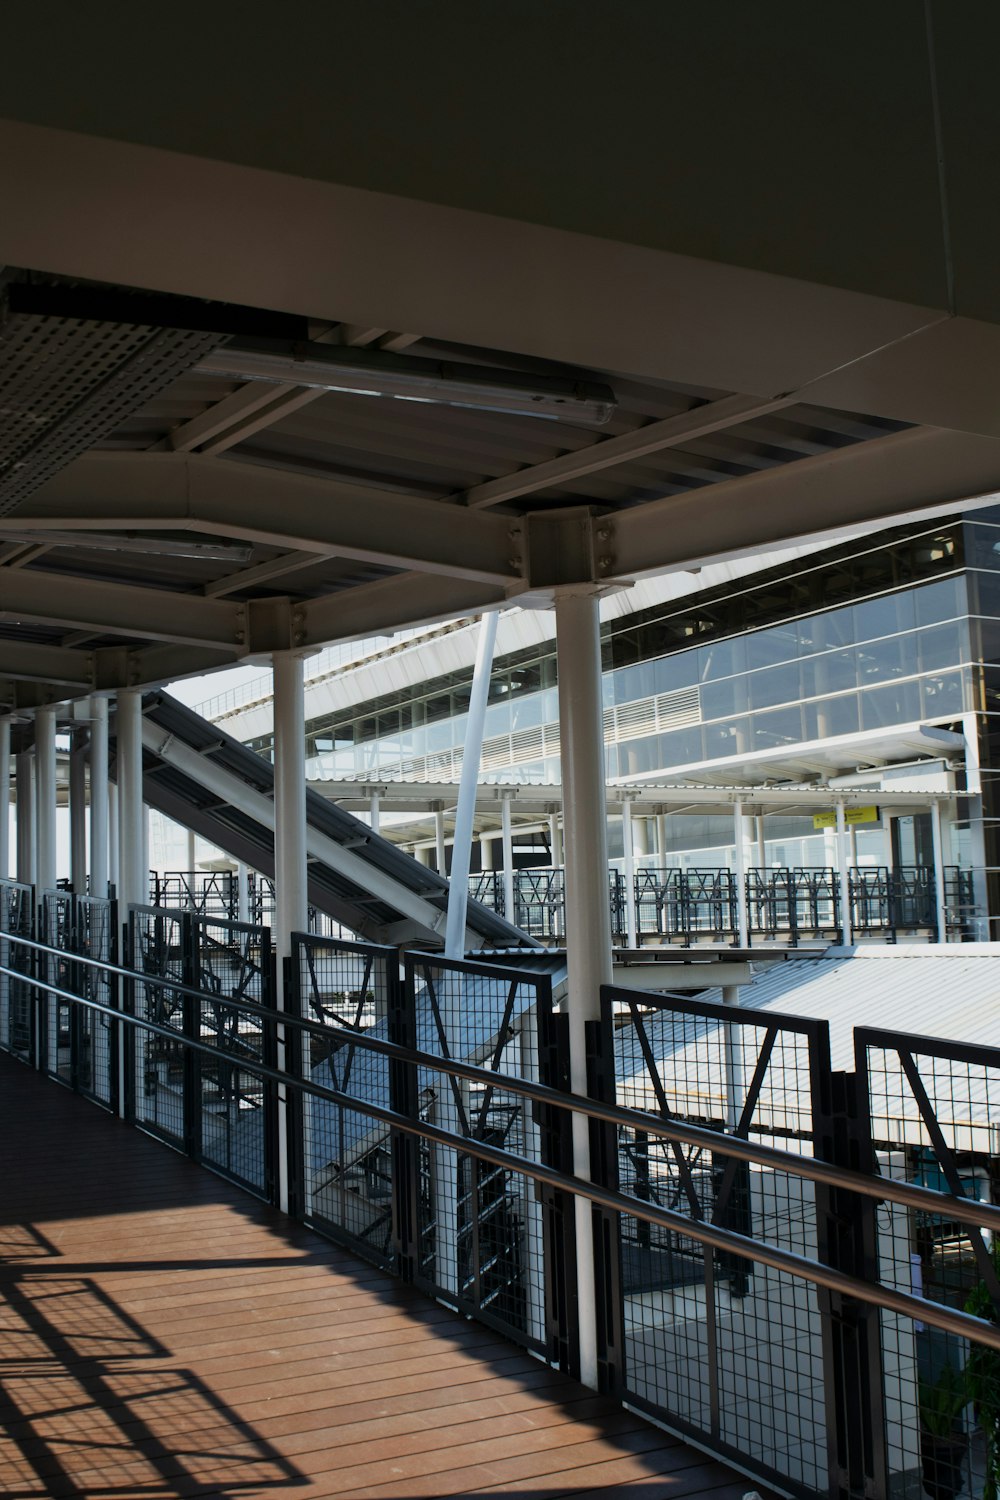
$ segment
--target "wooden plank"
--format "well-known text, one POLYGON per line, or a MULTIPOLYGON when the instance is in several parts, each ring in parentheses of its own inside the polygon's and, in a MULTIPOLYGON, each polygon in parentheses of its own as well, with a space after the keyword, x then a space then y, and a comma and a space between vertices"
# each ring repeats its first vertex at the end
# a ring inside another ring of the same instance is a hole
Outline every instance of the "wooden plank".
POLYGON ((306 1500, 472 1494, 690 1496, 737 1500, 748 1486, 728 1469, 533 1359, 481 1325, 467 1322, 134 1130, 0 1054, 0 1163, 5 1185, 0 1241, 0 1349, 6 1373, 0 1404, 0 1489, 15 1498, 260 1494, 292 1489, 306 1500))

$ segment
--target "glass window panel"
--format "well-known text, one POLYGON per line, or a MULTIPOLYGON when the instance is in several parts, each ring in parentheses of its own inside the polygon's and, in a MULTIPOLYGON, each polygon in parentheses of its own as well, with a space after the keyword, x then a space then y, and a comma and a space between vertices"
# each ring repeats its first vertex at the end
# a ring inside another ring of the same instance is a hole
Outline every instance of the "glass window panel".
POLYGON ((621 743, 618 747, 618 776, 630 777, 657 770, 660 766, 660 753, 656 735, 621 743))
POLYGON ((857 670, 854 653, 851 649, 824 653, 801 663, 800 679, 803 697, 811 697, 854 688, 857 683, 857 670))
POLYGON ((651 686, 635 696, 639 697, 674 691, 695 685, 698 679, 698 653, 692 650, 681 652, 671 657, 661 658, 647 665, 652 669, 649 681, 651 686))
POLYGON ((747 665, 749 669, 769 666, 796 658, 798 653, 798 633, 796 625, 792 624, 752 632, 746 637, 747 665))
POLYGON ((700 689, 700 697, 702 716, 707 720, 730 717, 735 714, 745 711, 748 707, 748 680, 744 675, 715 682, 703 683, 700 689))
POLYGON ((855 640, 862 641, 889 635, 913 627, 915 621, 912 595, 908 591, 865 601, 854 607, 855 640))
POLYGON ((749 680, 751 707, 756 708, 769 707, 784 703, 797 702, 800 696, 799 677, 799 667, 797 661, 750 674, 749 680))
POLYGON ((919 625, 933 624, 953 618, 964 611, 964 582, 960 577, 943 579, 915 590, 913 596, 916 622, 919 625))
POLYGON ((963 661, 965 654, 964 649, 965 625, 956 622, 935 626, 919 631, 916 639, 921 670, 939 670, 955 666, 963 661))
POLYGON ((804 705, 805 738, 814 739, 856 733, 859 728, 859 707, 857 694, 852 693, 822 700, 804 705))
POLYGON ((703 682, 717 679, 744 672, 746 668, 746 642, 744 637, 734 637, 709 644, 698 649, 697 656, 700 677, 703 682))
POLYGON ((964 693, 963 672, 945 673, 923 679, 921 685, 923 704, 923 716, 936 718, 957 716, 971 706, 971 694, 964 693), (970 700, 967 706, 965 699, 968 695, 970 700))
POLYGON ((799 743, 803 738, 801 708, 797 705, 768 713, 755 713, 752 717, 752 741, 754 749, 769 748, 799 743))
POLYGON ((748 720, 742 719, 734 723, 729 722, 712 724, 704 728, 704 741, 706 758, 721 758, 738 754, 745 750, 748 720))
POLYGON ((966 523, 965 528, 965 553, 968 564, 974 567, 1000 571, 1000 527, 975 523, 966 523))
POLYGON ((516 700, 511 706, 511 713, 512 729, 517 730, 534 727, 543 723, 544 695, 540 693, 535 693, 516 700))
POLYGON ((909 653, 904 652, 904 641, 898 637, 867 642, 857 648, 856 657, 859 683, 862 687, 868 682, 906 675, 915 669, 916 663, 912 655, 913 639, 905 642, 909 649, 909 653))
POLYGON ((651 765, 650 769, 664 769, 697 761, 703 759, 702 731, 698 725, 652 737, 653 743, 658 745, 659 765, 651 765))
POLYGON ((915 680, 871 689, 861 694, 862 729, 869 729, 887 727, 919 719, 921 715, 919 684, 915 680))
POLYGON ((800 635, 804 644, 807 633, 814 650, 820 651, 850 645, 854 639, 853 617, 851 608, 828 611, 816 616, 810 621, 800 621, 800 635))

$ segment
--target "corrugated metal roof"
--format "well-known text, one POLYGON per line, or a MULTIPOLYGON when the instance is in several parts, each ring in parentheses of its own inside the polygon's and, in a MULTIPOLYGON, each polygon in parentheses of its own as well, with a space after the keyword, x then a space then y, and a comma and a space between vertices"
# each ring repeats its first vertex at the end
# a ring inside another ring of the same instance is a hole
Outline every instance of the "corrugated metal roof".
MULTIPOLYGON (((828 949, 823 957, 775 963, 740 989, 741 1009, 828 1022, 833 1070, 855 1070, 855 1027, 874 1027, 914 1039, 915 1061, 946 1137, 957 1150, 1000 1154, 1000 944, 828 949), (970 1063, 934 1056, 933 1040, 922 1050, 920 1038, 997 1047, 996 1064, 970 1063)), ((670 1110, 684 1117, 718 1124, 727 1118, 727 1092, 741 1101, 757 1060, 756 1027, 743 1046, 727 1044, 725 1023, 668 1010, 644 1016, 644 1028, 670 1110)), ((790 1035, 775 1048, 754 1114, 754 1133, 808 1134, 811 1128, 805 1046, 790 1035)), ((926 1147, 932 1144, 895 1050, 873 1049, 871 1060, 871 1112, 875 1142, 926 1147)), ((619 1102, 657 1112, 657 1099, 640 1046, 627 1026, 615 1044, 619 1102)), ((722 990, 714 987, 698 998, 722 1004, 722 990)))

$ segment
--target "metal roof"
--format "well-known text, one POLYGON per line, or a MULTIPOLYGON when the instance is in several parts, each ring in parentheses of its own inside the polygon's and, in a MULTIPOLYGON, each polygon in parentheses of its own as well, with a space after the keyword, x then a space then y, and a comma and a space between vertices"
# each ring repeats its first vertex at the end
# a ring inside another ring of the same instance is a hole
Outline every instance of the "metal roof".
MULTIPOLYGON (((829 948, 819 957, 779 962, 760 971, 739 993, 740 1008, 828 1022, 833 1069, 855 1070, 854 1028, 870 1027, 953 1043, 967 1042, 1000 1049, 1000 945, 985 944, 829 948)), ((650 1015, 645 1023, 650 1045, 662 1069, 672 1109, 695 1118, 726 1118, 722 1026, 650 1015)), ((983 1069, 939 1059, 933 1067, 943 1122, 958 1130, 962 1148, 993 1152, 1000 1150, 1000 1135, 978 1129, 983 1124, 1000 1125, 1000 1091, 988 1090, 983 1069)), ((802 1074, 805 1055, 771 1063, 755 1117, 761 1128, 796 1131, 808 1129, 808 1087, 802 1074)), ((873 1086, 873 1126, 877 1139, 896 1143, 927 1144, 917 1105, 902 1081, 886 1091, 873 1086)), ((648 1108, 658 1108, 643 1067, 636 1072, 634 1055, 621 1048, 616 1060, 620 1087, 628 1092, 630 1103, 644 1097, 648 1108)), ((711 987, 698 998, 722 1003, 722 989, 711 987)))
POLYGON ((794 534, 819 533, 832 519, 862 522, 894 511, 888 496, 830 517, 817 495, 817 465, 870 449, 881 465, 910 430, 902 421, 830 409, 784 396, 765 399, 610 370, 582 370, 535 357, 263 310, 7 270, 0 333, 0 391, 11 421, 0 457, 0 578, 2 588, 0 705, 28 708, 100 688, 157 683, 294 646, 303 647, 504 604, 551 599, 554 526, 568 513, 587 516, 594 575, 609 582, 712 556, 733 556, 794 534), (599 427, 574 411, 550 421, 524 413, 320 389, 294 381, 295 361, 325 353, 395 369, 445 368, 452 380, 476 370, 527 390, 598 385, 612 392, 612 416, 599 427), (264 335, 292 351, 284 380, 235 379, 203 368, 206 351, 235 350, 264 335), (778 522, 753 502, 758 481, 800 471, 811 496, 809 511, 778 522), (669 503, 698 495, 729 504, 732 486, 743 520, 723 533, 686 520, 680 551, 669 503))

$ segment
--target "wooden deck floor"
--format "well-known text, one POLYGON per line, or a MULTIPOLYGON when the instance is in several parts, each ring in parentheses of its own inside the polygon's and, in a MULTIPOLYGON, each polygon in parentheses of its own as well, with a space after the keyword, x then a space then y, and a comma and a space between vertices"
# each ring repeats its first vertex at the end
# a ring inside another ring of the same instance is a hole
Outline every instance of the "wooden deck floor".
POLYGON ((95 1500, 135 1496, 352 1497, 356 1500, 456 1495, 664 1497, 709 1496, 714 1500, 737 1500, 750 1486, 729 1470, 550 1370, 489 1332, 435 1305, 13 1061, 0 1055, 0 1290, 1 1381, 0 1492, 9 1497, 82 1496, 95 1500))

